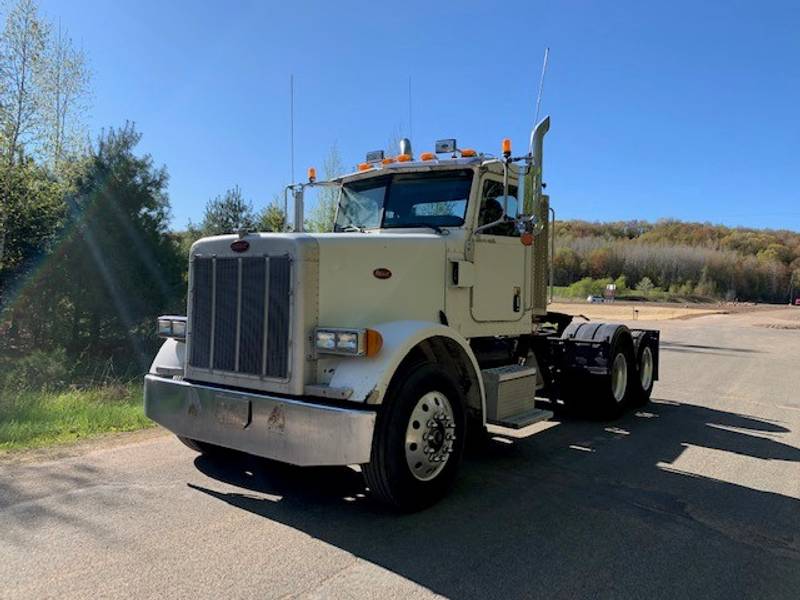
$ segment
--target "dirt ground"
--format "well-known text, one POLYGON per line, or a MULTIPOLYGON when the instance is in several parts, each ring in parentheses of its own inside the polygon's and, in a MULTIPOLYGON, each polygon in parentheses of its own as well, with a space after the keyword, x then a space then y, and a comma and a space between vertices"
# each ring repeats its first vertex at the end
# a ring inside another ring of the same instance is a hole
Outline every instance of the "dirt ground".
MULTIPOLYGON (((686 319, 715 314, 734 314, 756 312, 765 317, 765 322, 769 321, 769 313, 780 312, 782 320, 786 320, 786 306, 780 305, 760 305, 744 303, 727 303, 692 305, 687 304, 671 303, 618 302, 606 304, 602 303, 593 304, 585 302, 565 302, 561 301, 550 304, 548 310, 575 315, 583 315, 591 319, 616 321, 641 320, 650 320, 655 321, 677 319, 686 319)), ((800 307, 798 307, 796 324, 800 324, 800 307)))

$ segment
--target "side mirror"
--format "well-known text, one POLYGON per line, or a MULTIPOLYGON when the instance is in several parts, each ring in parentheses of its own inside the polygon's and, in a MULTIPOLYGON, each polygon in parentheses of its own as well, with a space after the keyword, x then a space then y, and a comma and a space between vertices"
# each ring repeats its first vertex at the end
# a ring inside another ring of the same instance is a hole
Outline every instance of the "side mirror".
POLYGON ((511 195, 504 196, 502 195, 495 198, 498 203, 504 208, 504 215, 512 219, 516 219, 519 208, 518 205, 518 201, 516 197, 511 195))

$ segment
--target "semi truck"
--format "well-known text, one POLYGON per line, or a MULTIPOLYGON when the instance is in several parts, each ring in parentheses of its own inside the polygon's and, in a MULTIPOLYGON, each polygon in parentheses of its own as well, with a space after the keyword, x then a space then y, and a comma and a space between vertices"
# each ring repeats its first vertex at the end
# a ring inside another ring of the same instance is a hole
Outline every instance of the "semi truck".
POLYGON ((158 334, 165 339, 144 381, 145 414, 172 432, 195 451, 211 454, 227 448, 299 466, 359 465, 371 496, 403 511, 421 510, 442 498, 453 484, 467 445, 479 446, 488 433, 523 429, 567 409, 607 420, 648 401, 659 374, 659 331, 583 320, 550 311, 554 217, 542 178, 543 140, 551 124, 548 116, 534 126, 526 152, 514 157, 510 140, 503 139, 498 157, 459 146, 454 138, 437 141, 433 150, 414 155, 409 139, 401 140, 399 155, 371 151, 353 172, 320 182, 311 168, 306 181, 287 186, 294 201, 294 231, 267 233, 245 231, 201 239, 190 249, 187 315, 158 317, 158 334), (310 233, 303 230, 304 192, 324 185, 337 191, 338 205, 333 232, 310 233))

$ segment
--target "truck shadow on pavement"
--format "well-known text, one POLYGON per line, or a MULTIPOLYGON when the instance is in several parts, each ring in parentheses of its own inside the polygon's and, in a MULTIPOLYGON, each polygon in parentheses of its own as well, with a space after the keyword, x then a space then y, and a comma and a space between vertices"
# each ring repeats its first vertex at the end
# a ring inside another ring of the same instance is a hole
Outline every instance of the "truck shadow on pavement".
POLYGON ((213 480, 243 489, 237 492, 213 482, 191 488, 243 510, 294 528, 448 597, 534 597, 776 597, 795 598, 800 585, 800 504, 797 484, 785 481, 800 460, 800 449, 779 441, 789 430, 781 424, 712 409, 662 400, 610 424, 568 419, 526 440, 494 440, 482 455, 465 460, 455 490, 435 507, 412 515, 395 515, 368 499, 360 473, 348 468, 295 468, 240 454, 219 458, 197 457, 196 467, 213 480), (715 479, 693 472, 678 460, 690 449, 708 454, 703 460, 733 481, 715 479), (742 484, 741 468, 748 469, 755 488, 742 484))

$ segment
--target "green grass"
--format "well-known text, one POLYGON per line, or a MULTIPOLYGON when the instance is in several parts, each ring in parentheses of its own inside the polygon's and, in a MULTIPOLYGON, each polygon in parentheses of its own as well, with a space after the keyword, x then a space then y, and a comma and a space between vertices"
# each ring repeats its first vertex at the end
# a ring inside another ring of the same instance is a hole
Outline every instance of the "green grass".
POLYGON ((152 422, 143 415, 142 384, 110 385, 95 388, 60 391, 0 391, 0 453, 16 450, 40 447, 71 442, 110 432, 131 431, 153 426, 152 422))

